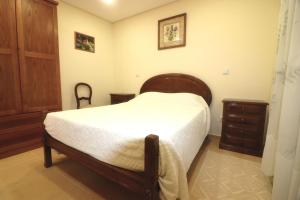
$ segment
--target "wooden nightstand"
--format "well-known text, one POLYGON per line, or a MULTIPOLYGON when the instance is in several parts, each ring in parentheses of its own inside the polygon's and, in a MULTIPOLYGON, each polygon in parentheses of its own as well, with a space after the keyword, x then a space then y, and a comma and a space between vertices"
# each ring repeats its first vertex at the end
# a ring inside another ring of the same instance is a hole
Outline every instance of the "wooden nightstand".
POLYGON ((264 135, 266 114, 266 110, 268 103, 261 101, 248 100, 228 99, 223 99, 223 112, 222 129, 222 133, 220 142, 219 147, 223 149, 230 150, 242 153, 258 156, 262 156, 263 149, 264 145, 264 135))
POLYGON ((110 94, 111 98, 111 104, 116 104, 126 102, 134 98, 135 96, 135 94, 118 93, 112 93, 110 94))

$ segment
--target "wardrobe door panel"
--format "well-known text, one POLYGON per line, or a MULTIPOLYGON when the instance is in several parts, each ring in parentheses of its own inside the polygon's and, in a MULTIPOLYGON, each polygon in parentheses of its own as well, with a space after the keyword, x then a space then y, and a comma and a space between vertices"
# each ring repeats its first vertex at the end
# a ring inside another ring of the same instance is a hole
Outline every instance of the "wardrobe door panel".
POLYGON ((57 25, 57 20, 56 5, 44 0, 17 0, 18 34, 19 41, 20 68, 23 109, 26 112, 61 110, 60 78, 58 52, 57 25))
POLYGON ((11 0, 1 0, 0 3, 0 116, 10 115, 15 114, 21 112, 20 90, 19 71, 17 49, 16 19, 15 14, 15 1, 11 0))
POLYGON ((22 16, 23 30, 24 44, 24 48, 26 52, 40 53, 48 54, 52 55, 55 54, 54 47, 55 42, 54 31, 54 7, 50 4, 44 3, 43 0, 35 1, 37 0, 22 0, 22 16))
POLYGON ((56 76, 57 73, 55 69, 48 66, 55 66, 55 60, 49 59, 45 59, 33 58, 27 57, 25 62, 26 70, 24 75, 28 81, 26 87, 24 87, 24 93, 29 94, 34 90, 34 95, 28 95, 26 98, 27 102, 24 106, 25 109, 29 109, 33 111, 37 111, 45 109, 44 108, 47 104, 47 110, 53 110, 57 109, 57 95, 54 95, 59 93, 58 88, 56 76))
POLYGON ((13 30, 13 26, 15 25, 15 20, 14 9, 15 5, 14 1, 8 0, 1 0, 0 3, 0 21, 1 19, 0 28, 0 47, 6 49, 11 49, 13 46, 11 38, 14 37, 15 37, 16 40, 16 35, 12 32, 16 32, 16 30, 13 30))

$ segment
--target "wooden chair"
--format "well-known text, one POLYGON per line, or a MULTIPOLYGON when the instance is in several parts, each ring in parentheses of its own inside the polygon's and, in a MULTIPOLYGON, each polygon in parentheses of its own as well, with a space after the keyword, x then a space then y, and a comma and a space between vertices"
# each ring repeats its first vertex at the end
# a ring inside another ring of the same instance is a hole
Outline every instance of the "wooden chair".
POLYGON ((89 104, 88 106, 83 106, 86 107, 91 107, 92 105, 91 106, 92 93, 92 89, 90 85, 86 83, 80 82, 79 84, 78 82, 75 86, 75 96, 77 105, 77 109, 80 109, 81 105, 80 107, 80 101, 85 100, 87 100, 89 104), (79 87, 85 87, 89 90, 89 94, 88 97, 79 97, 78 92, 79 87))

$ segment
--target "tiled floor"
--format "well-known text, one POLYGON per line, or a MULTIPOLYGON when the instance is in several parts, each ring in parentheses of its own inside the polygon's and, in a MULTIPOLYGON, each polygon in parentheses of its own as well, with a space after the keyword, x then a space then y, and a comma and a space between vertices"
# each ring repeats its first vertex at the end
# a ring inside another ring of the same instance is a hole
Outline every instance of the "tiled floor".
POLYGON ((256 157, 232 152, 218 149, 218 144, 219 140, 213 137, 210 141, 207 147, 201 155, 196 165, 195 170, 193 170, 189 183, 190 193, 193 200, 209 200, 251 200, 267 200, 271 199, 271 193, 272 187, 269 179, 264 176, 260 170, 261 158, 256 157))
MULTIPOLYGON (((119 186, 105 180, 85 168, 74 162, 67 159, 62 155, 54 153, 54 166, 48 169, 43 169, 43 156, 42 149, 35 150, 5 159, 0 160, 0 199, 3 200, 51 200, 101 200, 105 199, 114 200, 129 200, 140 199, 119 186)), ((219 199, 226 200, 266 200, 271 199, 271 185, 268 179, 264 177, 260 170, 260 158, 231 152, 218 149, 218 138, 212 137, 192 166, 189 175, 189 184, 191 200, 215 200, 219 199)))

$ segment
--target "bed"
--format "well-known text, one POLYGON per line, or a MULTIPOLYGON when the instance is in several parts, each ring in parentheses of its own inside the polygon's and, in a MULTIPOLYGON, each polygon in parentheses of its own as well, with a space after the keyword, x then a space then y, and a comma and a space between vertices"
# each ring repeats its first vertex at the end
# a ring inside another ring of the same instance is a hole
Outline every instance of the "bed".
MULTIPOLYGON (((119 184, 128 189, 140 195, 144 199, 150 200, 167 199, 173 199, 166 189, 172 180, 162 180, 162 174, 166 177, 183 176, 182 171, 186 173, 195 155, 203 142, 206 135, 202 135, 201 140, 195 139, 198 134, 194 131, 198 128, 198 118, 203 118, 204 109, 198 112, 195 106, 202 100, 198 96, 203 97, 206 105, 210 105, 211 101, 211 92, 207 85, 201 80, 189 75, 181 74, 163 74, 151 78, 144 83, 140 91, 141 95, 127 103, 118 105, 84 109, 80 111, 69 111, 49 114, 45 121, 44 148, 44 164, 46 168, 52 166, 51 148, 55 149, 80 163, 104 177, 119 184), (179 133, 181 130, 187 132, 184 134, 177 134, 177 141, 184 141, 183 135, 196 143, 190 147, 182 142, 182 144, 172 143, 174 135, 168 136, 168 132, 173 132, 172 128, 179 133), (171 107, 168 102, 175 98, 177 102, 179 101, 186 101, 187 95, 189 100, 192 99, 191 104, 194 104, 194 99, 197 104, 194 105, 171 107), (168 112, 164 112, 167 115, 162 115, 155 117, 154 108, 155 102, 168 112), (181 116, 173 119, 178 121, 175 126, 164 129, 164 124, 172 123, 171 116, 169 112, 177 116, 179 112, 181 116), (107 137, 98 138, 93 137, 95 131, 105 132, 106 128, 113 134, 102 134, 107 137), (113 148, 116 143, 118 146, 130 146, 125 150, 114 154, 113 148), (119 119, 117 126, 112 127, 107 125, 114 119, 119 119), (146 135, 142 135, 138 134, 140 129, 144 131, 147 130, 154 134, 146 135), (86 137, 94 138, 88 142, 88 146, 85 142, 86 137), (173 164, 170 168, 167 164, 172 163, 178 160, 178 164, 173 164), (118 159, 107 160, 111 157, 118 156, 118 159), (166 102, 160 102, 162 94, 166 102), (132 157, 136 157, 136 161, 131 162, 132 157), (178 149, 172 150, 175 145, 178 145, 178 149), (101 122, 93 123, 95 118, 101 122), (102 151, 96 152, 102 148, 108 151, 102 151), (136 148, 138 143, 143 148, 136 148), (122 135, 123 130, 129 134, 122 135), (190 123, 191 119, 196 120, 194 123, 190 123), (170 96, 165 93, 175 93, 170 96), (193 150, 186 150, 190 148, 194 146, 193 150), (127 139, 126 144, 121 143, 127 139), (124 160, 128 155, 128 161, 124 160), (173 174, 167 171, 175 171, 173 174), (130 110, 131 114, 126 115, 130 110), (136 124, 135 129, 132 124, 136 124), (191 154, 189 151, 196 152, 191 154), (126 155, 121 157, 120 154, 126 155), (162 192, 158 193, 161 188, 162 192), (194 113, 193 117, 190 113, 194 113), (165 133, 158 133, 165 131, 165 133)), ((184 200, 186 197, 182 191, 179 197, 184 200)), ((201 127, 205 127, 204 123, 201 127)))

